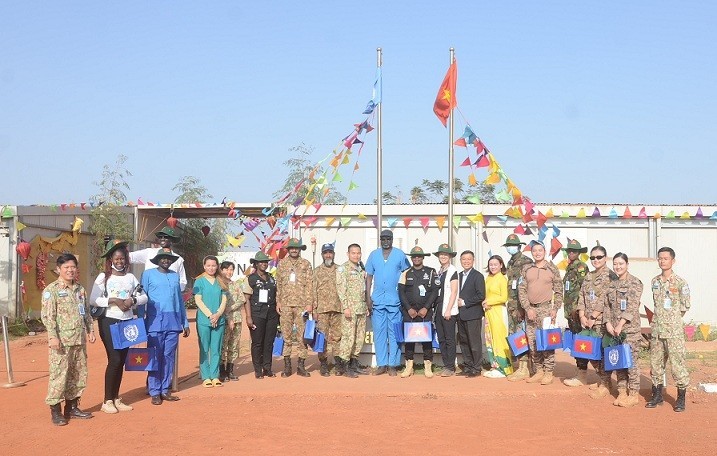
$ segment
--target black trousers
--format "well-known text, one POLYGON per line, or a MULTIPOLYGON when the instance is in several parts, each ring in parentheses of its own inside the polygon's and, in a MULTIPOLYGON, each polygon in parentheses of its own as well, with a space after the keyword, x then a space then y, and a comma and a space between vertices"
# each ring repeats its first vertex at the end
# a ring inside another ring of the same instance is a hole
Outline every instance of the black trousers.
MULTIPOLYGON (((406 360, 413 360, 414 358, 416 344, 421 344, 423 353, 423 359, 429 361, 433 361, 433 352, 432 341, 427 342, 404 342, 404 355, 406 360)), ((404 322, 430 322, 432 319, 432 310, 429 310, 424 318, 418 317, 411 319, 411 318, 406 311, 402 311, 404 322)))
POLYGON ((277 332, 277 327, 279 323, 279 316, 276 312, 268 313, 267 318, 263 318, 253 317, 252 319, 256 329, 250 331, 251 341, 251 351, 252 361, 255 372, 259 373, 263 370, 271 370, 272 364, 272 353, 273 345, 277 332))
POLYGON ((437 305, 435 316, 435 326, 438 338, 440 350, 444 367, 451 370, 455 369, 456 353, 456 323, 458 316, 451 316, 450 320, 446 320, 443 316, 443 305, 442 302, 437 305))
POLYGON ((105 386, 104 401, 117 399, 123 375, 124 367, 128 352, 128 348, 118 350, 114 349, 110 329, 110 325, 120 322, 122 320, 106 317, 99 317, 98 322, 100 336, 106 351, 108 362, 105 372, 105 386))
POLYGON ((458 319, 457 323, 458 329, 458 337, 461 348, 466 372, 470 370, 479 373, 481 368, 482 358, 482 348, 481 327, 482 319, 478 319, 465 321, 458 319))

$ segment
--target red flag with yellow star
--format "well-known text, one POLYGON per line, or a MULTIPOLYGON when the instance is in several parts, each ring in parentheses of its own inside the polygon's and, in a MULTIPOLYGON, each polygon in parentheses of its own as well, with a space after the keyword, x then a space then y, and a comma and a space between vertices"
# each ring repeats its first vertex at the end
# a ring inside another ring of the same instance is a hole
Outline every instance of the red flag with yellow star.
POLYGON ((149 347, 147 348, 129 348, 125 364, 125 371, 157 371, 157 366, 156 351, 155 347, 149 347))
POLYGON ((447 120, 453 108, 457 106, 456 90, 457 76, 457 63, 455 59, 450 66, 439 89, 434 105, 433 110, 436 115, 445 127, 447 124, 447 120))

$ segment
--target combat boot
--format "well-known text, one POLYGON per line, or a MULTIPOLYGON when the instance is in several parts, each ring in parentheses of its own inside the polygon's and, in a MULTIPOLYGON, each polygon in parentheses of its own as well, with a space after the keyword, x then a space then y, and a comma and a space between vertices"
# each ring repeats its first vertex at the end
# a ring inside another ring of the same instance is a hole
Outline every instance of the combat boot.
POLYGON ((624 401, 627 397, 627 392, 626 388, 622 387, 618 387, 618 397, 614 400, 613 405, 618 406, 620 406, 620 403, 624 401))
POLYGON ((229 381, 227 373, 227 365, 223 363, 219 365, 219 379, 224 382, 229 381))
POLYGON ((610 391, 604 384, 600 383, 598 388, 589 392, 589 396, 594 399, 601 399, 605 397, 610 394, 610 391))
POLYGON ((292 374, 292 366, 290 357, 286 356, 285 358, 284 356, 284 369, 281 374, 282 377, 290 377, 292 374))
POLYGON ((545 372, 543 377, 540 382, 541 385, 548 385, 552 383, 553 382, 554 376, 552 372, 545 372))
POLYGON ((562 382, 567 386, 574 387, 578 387, 583 386, 587 384, 587 370, 579 369, 575 377, 568 379, 566 379, 562 382))
POLYGON ((532 376, 528 378, 526 382, 529 383, 539 383, 542 381, 545 374, 542 370, 539 370, 532 376))
POLYGON ((320 360, 320 375, 324 377, 326 377, 330 376, 330 372, 328 362, 326 359, 322 359, 324 360, 320 360))
POLYGON ((342 358, 342 363, 344 367, 345 376, 349 378, 358 378, 358 374, 353 367, 352 363, 348 360, 343 360, 342 358))
POLYGON ((660 384, 652 387, 652 396, 650 400, 646 402, 645 408, 654 408, 660 405, 664 402, 662 391, 663 386, 664 385, 660 384))
POLYGON ((424 374, 426 378, 433 378, 434 375, 432 371, 432 361, 430 360, 424 360, 424 374))
POLYGON ((399 377, 403 378, 407 378, 413 375, 413 365, 414 361, 412 360, 406 360, 406 364, 405 368, 399 377))
POLYGON ((686 388, 679 388, 678 386, 678 396, 674 406, 673 409, 676 412, 681 412, 685 411, 686 392, 686 388))
POLYGON ((527 361, 522 358, 519 361, 518 369, 511 374, 507 377, 508 381, 514 382, 521 381, 529 377, 529 373, 527 363, 527 361))
POLYGON ((227 366, 226 378, 225 381, 234 380, 234 381, 238 380, 238 376, 234 373, 234 364, 232 363, 228 363, 227 366))
POLYGON ((367 370, 366 370, 360 366, 358 358, 351 358, 350 363, 350 365, 354 372, 355 372, 359 375, 367 375, 369 374, 367 370))
POLYGON ((66 400, 65 403, 64 416, 67 421, 72 418, 81 419, 89 419, 93 417, 92 413, 82 411, 78 406, 79 397, 71 400, 66 400))
POLYGON ((618 406, 623 407, 631 407, 637 405, 639 401, 639 392, 630 390, 628 394, 623 400, 618 403, 618 406))
POLYGON ((343 361, 339 356, 335 356, 335 375, 338 376, 343 376, 345 372, 344 369, 344 365, 343 361))
POLYGON ((51 415, 52 423, 57 426, 64 426, 68 424, 65 418, 62 413, 62 407, 61 402, 50 406, 51 410, 51 415))
POLYGON ((304 377, 310 377, 310 373, 306 371, 305 364, 305 359, 303 358, 298 358, 297 369, 297 375, 304 377))

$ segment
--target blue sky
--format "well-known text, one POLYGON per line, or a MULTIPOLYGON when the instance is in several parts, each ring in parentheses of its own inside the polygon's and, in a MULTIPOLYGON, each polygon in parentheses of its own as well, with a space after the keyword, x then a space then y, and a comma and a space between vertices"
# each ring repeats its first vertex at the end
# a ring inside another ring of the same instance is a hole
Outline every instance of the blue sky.
MULTIPOLYGON (((459 107, 508 174, 526 195, 539 202, 715 203, 717 194, 714 184, 717 105, 717 3, 706 1, 575 2, 571 1, 509 2, 392 1, 334 2, 183 2, 179 1, 67 2, 5 1, 0 7, 0 153, 4 166, 0 204, 46 204, 87 201, 103 168, 124 153, 131 172, 129 199, 169 203, 176 197, 171 189, 181 176, 196 175, 215 197, 247 202, 268 202, 286 174, 282 162, 294 155, 288 149, 303 142, 316 148, 315 161, 327 155, 354 126, 371 94, 377 46, 384 48, 383 87, 384 189, 406 193, 423 179, 447 179, 447 133, 432 112, 432 103, 448 65, 448 47, 457 48, 459 107)), ((368 135, 350 202, 370 202, 375 196, 375 134, 368 135)), ((456 148, 456 165, 467 155, 456 148)), ((457 168, 457 177, 467 178, 466 168, 457 168)))

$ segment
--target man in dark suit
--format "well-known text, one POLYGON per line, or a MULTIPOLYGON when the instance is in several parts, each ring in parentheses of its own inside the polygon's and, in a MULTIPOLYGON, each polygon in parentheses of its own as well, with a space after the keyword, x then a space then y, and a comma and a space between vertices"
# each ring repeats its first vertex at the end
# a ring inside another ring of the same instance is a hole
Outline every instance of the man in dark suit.
POLYGON ((459 312, 457 324, 458 328, 458 335, 464 362, 464 370, 466 377, 475 377, 480 376, 482 353, 481 325, 484 312, 482 305, 486 295, 484 276, 478 271, 473 268, 474 262, 474 252, 466 250, 461 254, 460 259, 462 270, 459 274, 459 290, 458 308, 459 312))

